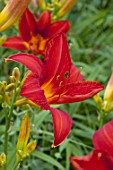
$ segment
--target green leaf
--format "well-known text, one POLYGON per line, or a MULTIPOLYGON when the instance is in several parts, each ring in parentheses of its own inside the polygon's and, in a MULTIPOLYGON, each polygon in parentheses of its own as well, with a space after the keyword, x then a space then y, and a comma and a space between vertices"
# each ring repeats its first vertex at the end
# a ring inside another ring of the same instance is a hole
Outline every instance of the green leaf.
POLYGON ((13 149, 9 151, 7 161, 7 170, 13 170, 13 168, 16 162, 16 146, 15 148, 11 148, 13 149))
POLYGON ((34 123, 36 127, 39 127, 46 118, 48 116, 49 112, 50 111, 44 111, 46 110, 42 111, 38 114, 36 119, 34 123))
POLYGON ((45 161, 53 165, 54 166, 55 166, 60 170, 65 170, 65 169, 60 163, 50 156, 49 156, 46 154, 39 151, 35 151, 32 155, 33 155, 38 158, 43 160, 44 161, 45 161))

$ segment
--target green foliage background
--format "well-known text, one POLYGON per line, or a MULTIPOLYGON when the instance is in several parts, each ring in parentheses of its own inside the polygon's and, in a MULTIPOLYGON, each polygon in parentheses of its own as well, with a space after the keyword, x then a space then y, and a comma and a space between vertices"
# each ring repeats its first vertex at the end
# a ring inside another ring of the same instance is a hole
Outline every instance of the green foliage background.
MULTIPOLYGON (((63 110, 67 112, 71 117, 74 122, 70 134, 64 143, 60 146, 54 149, 51 149, 51 145, 53 140, 53 131, 51 115, 48 111, 42 111, 34 107, 28 107, 24 106, 20 108, 15 108, 14 113, 14 117, 12 121, 9 142, 9 151, 11 151, 9 157, 9 165, 13 164, 13 159, 15 151, 16 144, 18 136, 17 136, 19 129, 22 116, 27 111, 31 118, 31 134, 30 139, 37 139, 37 150, 26 160, 22 164, 20 169, 23 170, 71 170, 72 168, 69 161, 69 156, 72 155, 81 156, 90 153, 93 147, 92 142, 92 136, 95 130, 99 128, 98 110, 92 98, 87 100, 82 102, 69 104, 65 105, 61 105, 53 106, 63 110)), ((77 4, 73 8, 64 18, 69 20, 71 28, 67 36, 69 44, 71 56, 74 63, 79 69, 82 67, 82 73, 86 80, 95 80, 101 82, 105 87, 110 76, 111 72, 113 68, 113 0, 78 0, 77 4)), ((17 63, 12 63, 4 64, 4 58, 6 58, 10 55, 17 52, 16 50, 14 51, 0 47, 0 81, 6 80, 11 73, 13 67, 17 66, 21 69, 23 68, 17 63)), ((5 123, 5 115, 4 111, 0 105, 0 154, 3 150, 5 123)), ((0 33, 0 36, 5 35, 8 37, 18 34, 17 22, 13 27, 4 32, 0 33)), ((112 112, 105 116, 105 123, 112 119, 113 115, 113 112, 112 112)), ((104 91, 100 93, 103 97, 104 91)), ((1 0, 0 0, 0 4, 4 5, 1 0)))

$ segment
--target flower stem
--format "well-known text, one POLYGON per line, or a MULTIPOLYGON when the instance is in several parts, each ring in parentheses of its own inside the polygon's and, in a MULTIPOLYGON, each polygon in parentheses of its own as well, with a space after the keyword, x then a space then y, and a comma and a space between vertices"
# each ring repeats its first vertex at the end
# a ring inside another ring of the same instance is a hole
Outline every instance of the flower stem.
POLYGON ((100 110, 100 116, 99 127, 100 129, 103 125, 104 121, 104 114, 103 110, 100 110))
MULTIPOLYGON (((9 109, 9 114, 6 114, 6 124, 5 135, 4 150, 5 155, 7 156, 8 144, 9 131, 8 133, 10 126, 10 122, 13 114, 13 110, 15 105, 16 98, 19 93, 22 86, 22 83, 21 83, 19 88, 17 89, 19 90, 15 89, 18 88, 15 86, 13 98, 11 104, 10 111, 9 109)), ((4 170, 6 170, 7 166, 5 164, 4 170)))
POLYGON ((10 126, 10 122, 13 112, 14 107, 14 103, 16 99, 16 89, 15 87, 14 96, 12 100, 10 109, 9 114, 10 115, 6 115, 6 124, 5 137, 4 150, 4 152, 6 155, 7 156, 8 140, 8 131, 10 126))

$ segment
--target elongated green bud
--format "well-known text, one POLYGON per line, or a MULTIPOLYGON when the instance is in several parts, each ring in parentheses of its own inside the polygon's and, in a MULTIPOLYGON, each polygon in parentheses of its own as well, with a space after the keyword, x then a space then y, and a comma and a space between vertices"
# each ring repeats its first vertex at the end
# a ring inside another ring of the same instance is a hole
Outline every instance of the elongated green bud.
POLYGON ((62 0, 61 2, 61 6, 62 6, 60 10, 58 11, 57 16, 59 18, 63 16, 74 6, 77 1, 78 0, 62 0))
POLYGON ((19 135, 18 140, 17 146, 17 150, 23 150, 25 148, 28 141, 29 136, 30 132, 30 119, 28 115, 26 114, 23 118, 21 124, 19 135))
POLYGON ((109 102, 113 102, 113 73, 112 73, 107 85, 105 91, 104 96, 104 100, 109 102))
POLYGON ((46 4, 44 0, 37 0, 38 4, 42 11, 45 11, 46 9, 46 4))

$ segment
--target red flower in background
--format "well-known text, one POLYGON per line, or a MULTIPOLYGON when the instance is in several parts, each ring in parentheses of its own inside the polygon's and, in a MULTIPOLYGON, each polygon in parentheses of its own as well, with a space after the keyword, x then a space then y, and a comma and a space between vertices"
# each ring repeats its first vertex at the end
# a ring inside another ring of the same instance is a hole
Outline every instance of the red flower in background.
POLYGON ((90 155, 82 156, 83 157, 78 157, 74 156, 70 157, 70 160, 74 168, 74 169, 79 170, 112 170, 113 168, 113 120, 110 121, 110 122, 106 124, 100 129, 95 132, 93 136, 93 143, 95 148, 96 149, 92 151, 90 155))
POLYGON ((66 33, 69 29, 70 27, 68 21, 63 21, 51 22, 51 15, 49 12, 45 11, 40 17, 38 21, 37 22, 34 16, 29 10, 28 8, 27 8, 22 17, 19 23, 19 30, 20 36, 16 36, 8 38, 2 46, 8 48, 19 50, 28 50, 35 54, 41 53, 42 54, 48 41, 59 33, 62 32, 66 33))
POLYGON ((55 109, 51 108, 49 104, 62 104, 81 101, 89 98, 93 96, 100 91, 103 90, 103 86, 100 83, 96 82, 87 81, 83 81, 83 77, 75 66, 72 64, 68 48, 68 44, 66 40, 66 38, 64 34, 60 34, 50 41, 47 45, 46 51, 45 53, 46 55, 43 61, 43 62, 40 60, 35 56, 28 54, 18 54, 10 56, 6 61, 8 61, 12 60, 21 63, 27 67, 27 68, 32 71, 25 77, 22 88, 20 94, 25 97, 27 98, 39 106, 43 109, 51 111, 53 120, 54 130, 54 146, 58 145, 66 138, 69 133, 71 126, 71 120, 67 113, 64 112, 57 109, 55 109))

